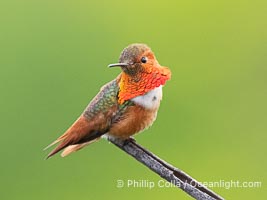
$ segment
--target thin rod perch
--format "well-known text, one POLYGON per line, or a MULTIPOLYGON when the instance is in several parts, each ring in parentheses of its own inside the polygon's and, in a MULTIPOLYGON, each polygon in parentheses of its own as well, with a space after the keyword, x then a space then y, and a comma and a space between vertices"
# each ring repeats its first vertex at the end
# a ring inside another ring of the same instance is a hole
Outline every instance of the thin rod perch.
POLYGON ((112 137, 108 137, 108 140, 115 145, 125 152, 130 155, 156 173, 166 180, 175 185, 194 198, 200 200, 223 200, 223 198, 211 190, 205 187, 198 182, 187 174, 179 169, 174 167, 168 163, 158 157, 135 142, 135 140, 131 139, 124 141, 112 137))

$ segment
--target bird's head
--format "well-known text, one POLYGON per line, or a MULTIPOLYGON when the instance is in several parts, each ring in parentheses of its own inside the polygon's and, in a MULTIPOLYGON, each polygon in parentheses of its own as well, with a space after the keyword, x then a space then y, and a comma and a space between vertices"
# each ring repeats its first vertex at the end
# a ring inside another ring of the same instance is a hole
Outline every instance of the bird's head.
POLYGON ((170 79, 171 75, 170 70, 166 67, 162 67, 158 62, 154 54, 148 46, 144 44, 131 44, 123 50, 121 54, 119 59, 119 63, 111 64, 110 63, 109 67, 121 67, 122 73, 120 80, 119 87, 120 85, 120 90, 119 99, 121 103, 127 100, 143 94, 155 88, 165 84, 166 80, 170 79))

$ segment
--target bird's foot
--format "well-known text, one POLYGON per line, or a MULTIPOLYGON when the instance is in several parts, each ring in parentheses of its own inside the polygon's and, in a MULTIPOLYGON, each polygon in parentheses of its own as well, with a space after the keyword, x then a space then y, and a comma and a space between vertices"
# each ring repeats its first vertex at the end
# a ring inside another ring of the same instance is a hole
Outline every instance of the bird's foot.
POLYGON ((125 139, 123 145, 123 146, 127 145, 131 142, 135 143, 137 141, 132 137, 128 137, 130 138, 125 139))

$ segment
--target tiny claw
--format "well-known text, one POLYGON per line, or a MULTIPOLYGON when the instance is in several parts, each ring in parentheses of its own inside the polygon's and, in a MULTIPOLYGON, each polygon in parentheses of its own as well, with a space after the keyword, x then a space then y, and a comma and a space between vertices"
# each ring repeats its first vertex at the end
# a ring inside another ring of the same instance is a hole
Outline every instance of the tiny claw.
POLYGON ((123 146, 125 146, 132 142, 134 143, 137 141, 132 137, 130 137, 126 139, 123 141, 123 146))

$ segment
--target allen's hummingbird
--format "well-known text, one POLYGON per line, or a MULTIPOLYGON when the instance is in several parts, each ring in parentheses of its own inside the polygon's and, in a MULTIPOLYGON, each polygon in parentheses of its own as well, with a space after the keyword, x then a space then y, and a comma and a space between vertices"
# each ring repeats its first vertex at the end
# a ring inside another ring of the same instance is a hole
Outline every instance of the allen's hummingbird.
POLYGON ((124 140, 152 125, 156 118, 162 96, 162 87, 171 76, 171 72, 167 67, 163 67, 159 64, 150 48, 144 44, 131 44, 122 51, 119 59, 119 63, 111 64, 108 67, 121 67, 122 71, 116 78, 102 87, 100 91, 96 96, 89 104, 82 114, 66 132, 55 141, 46 148, 48 148, 54 144, 59 143, 57 147, 46 157, 49 158, 61 150, 64 149, 61 155, 65 156, 80 149, 89 144, 101 138, 102 135, 116 137, 124 140))

